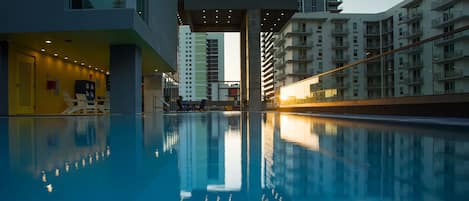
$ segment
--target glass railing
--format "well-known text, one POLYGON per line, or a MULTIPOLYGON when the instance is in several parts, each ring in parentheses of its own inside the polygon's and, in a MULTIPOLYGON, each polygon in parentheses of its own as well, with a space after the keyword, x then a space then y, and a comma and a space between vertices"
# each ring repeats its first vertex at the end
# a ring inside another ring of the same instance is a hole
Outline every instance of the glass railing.
MULTIPOLYGON (((369 100, 411 97, 423 97, 462 94, 469 94, 469 69, 466 64, 469 60, 469 48, 465 47, 469 30, 469 25, 450 32, 428 38, 412 44, 404 45, 399 48, 388 51, 383 50, 377 51, 366 50, 365 55, 351 56, 347 54, 338 55, 336 52, 323 58, 323 63, 329 63, 329 69, 324 67, 319 70, 319 66, 315 67, 314 63, 307 72, 324 72, 315 75, 311 73, 309 78, 293 83, 287 84, 280 88, 277 106, 282 106, 347 101, 369 100)), ((399 47, 400 40, 395 42, 394 47, 399 47)))
POLYGON ((68 9, 77 10, 88 9, 86 10, 93 9, 119 9, 126 8, 135 9, 138 15, 142 17, 142 19, 146 20, 147 19, 146 14, 147 16, 147 1, 149 0, 66 0, 68 9))

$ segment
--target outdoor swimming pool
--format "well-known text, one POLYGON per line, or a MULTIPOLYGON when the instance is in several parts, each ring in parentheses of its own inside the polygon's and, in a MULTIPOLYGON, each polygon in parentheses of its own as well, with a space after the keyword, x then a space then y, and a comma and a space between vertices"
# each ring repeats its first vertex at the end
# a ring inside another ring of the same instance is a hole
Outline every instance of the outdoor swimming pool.
POLYGON ((117 200, 151 200, 172 201, 183 200, 206 201, 231 201, 278 200, 289 201, 338 200, 356 201, 360 200, 391 201, 397 200, 418 201, 468 200, 469 194, 469 132, 466 128, 408 124, 385 123, 314 117, 294 114, 272 113, 209 112, 205 113, 180 113, 138 117, 116 116, 80 117, 0 118, 0 201, 55 200, 88 200, 92 201, 117 200))

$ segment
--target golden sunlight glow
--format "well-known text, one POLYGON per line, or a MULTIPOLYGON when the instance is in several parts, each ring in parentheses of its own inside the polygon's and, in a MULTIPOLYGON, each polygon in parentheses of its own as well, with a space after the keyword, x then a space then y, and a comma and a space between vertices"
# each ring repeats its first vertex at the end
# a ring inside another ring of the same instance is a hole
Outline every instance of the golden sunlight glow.
POLYGON ((312 77, 307 79, 306 79, 287 86, 282 87, 280 90, 280 96, 282 101, 285 101, 291 99, 289 98, 304 99, 310 96, 311 92, 310 85, 319 83, 319 77, 312 77))
POLYGON ((294 143, 313 151, 317 151, 320 149, 319 140, 319 136, 311 131, 311 122, 307 118, 300 116, 291 115, 287 115, 281 114, 280 119, 280 135, 281 139, 289 142, 294 143))

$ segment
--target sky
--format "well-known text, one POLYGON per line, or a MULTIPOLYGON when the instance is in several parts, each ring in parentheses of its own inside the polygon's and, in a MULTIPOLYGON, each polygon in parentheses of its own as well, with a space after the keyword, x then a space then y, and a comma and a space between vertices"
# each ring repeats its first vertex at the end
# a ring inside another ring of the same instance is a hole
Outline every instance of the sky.
MULTIPOLYGON (((240 42, 239 33, 225 33, 225 40, 224 38, 225 46, 225 81, 240 81, 240 42)), ((375 13, 384 11, 404 0, 343 0, 342 9, 343 7, 343 13, 375 13)))

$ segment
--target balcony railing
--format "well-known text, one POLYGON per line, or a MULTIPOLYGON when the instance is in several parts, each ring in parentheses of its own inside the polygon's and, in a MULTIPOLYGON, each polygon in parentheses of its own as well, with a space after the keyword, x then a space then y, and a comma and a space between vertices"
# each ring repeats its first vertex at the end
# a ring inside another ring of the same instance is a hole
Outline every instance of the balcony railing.
POLYGON ((423 62, 421 61, 417 62, 411 63, 410 62, 408 63, 404 63, 401 65, 400 66, 401 68, 409 70, 422 69, 423 67, 423 62))
POLYGON ((406 38, 410 39, 408 38, 413 38, 417 37, 422 36, 423 32, 422 28, 416 28, 418 29, 414 29, 406 32, 405 31, 402 37, 406 38))
POLYGON ((365 30, 365 36, 370 37, 375 36, 379 36, 380 34, 379 30, 365 30))
POLYGON ((140 17, 144 20, 146 20, 146 14, 147 8, 145 0, 65 0, 67 5, 68 9, 78 10, 87 9, 85 10, 94 9, 122 9, 126 8, 131 9, 135 9, 135 10, 140 17))
POLYGON ((461 32, 454 34, 438 39, 435 41, 435 45, 442 45, 462 39, 467 38, 469 37, 469 33, 468 31, 465 31, 461 32))
POLYGON ((287 47, 284 47, 288 49, 297 48, 310 48, 314 46, 313 42, 294 42, 290 44, 286 44, 285 46, 287 47))
POLYGON ((432 20, 432 27, 435 28, 440 28, 449 23, 451 23, 469 16, 469 15, 467 12, 457 11, 452 11, 454 12, 444 14, 444 16, 432 20))
POLYGON ((349 34, 348 28, 334 28, 331 30, 331 34, 334 35, 345 35, 349 34))
POLYGON ((381 47, 379 43, 365 43, 365 49, 368 49, 379 50, 381 47))
POLYGON ((419 85, 423 84, 423 79, 419 77, 415 77, 413 78, 409 78, 403 79, 401 82, 404 84, 413 86, 411 85, 419 85))
POLYGON ((289 31, 288 33, 287 31, 286 36, 299 35, 309 35, 313 33, 311 29, 294 28, 293 28, 290 33, 289 31))
POLYGON ((439 73, 438 73, 434 76, 440 81, 452 80, 461 79, 465 78, 464 72, 461 70, 453 70, 455 71, 450 71, 439 73))
POLYGON ((299 56, 295 56, 295 57, 288 59, 287 60, 288 63, 295 63, 308 62, 312 62, 313 60, 313 56, 305 56, 303 57, 299 56))
POLYGON ((333 42, 332 44, 332 48, 335 49, 344 49, 349 48, 349 45, 347 41, 342 41, 344 42, 333 42))
POLYGON ((419 11, 419 12, 412 13, 406 16, 401 17, 400 19, 400 23, 411 23, 416 21, 422 19, 422 12, 419 11))
POLYGON ((450 7, 460 1, 461 0, 436 0, 432 2, 431 7, 432 10, 443 10, 449 7, 450 7))
POLYGON ((332 61, 336 63, 348 63, 349 61, 349 56, 347 55, 343 55, 345 56, 334 56, 332 57, 332 61))
POLYGON ((460 50, 461 51, 447 52, 443 53, 442 55, 438 55, 434 56, 434 59, 435 63, 439 63, 451 61, 461 59, 464 57, 464 51, 460 50))

